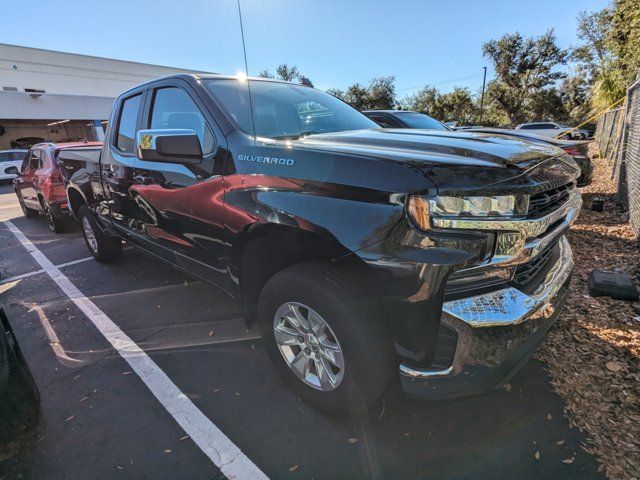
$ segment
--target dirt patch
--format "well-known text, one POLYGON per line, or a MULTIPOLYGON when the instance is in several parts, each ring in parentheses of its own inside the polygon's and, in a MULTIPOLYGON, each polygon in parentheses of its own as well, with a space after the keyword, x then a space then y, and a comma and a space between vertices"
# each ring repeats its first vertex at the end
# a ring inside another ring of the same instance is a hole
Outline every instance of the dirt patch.
POLYGON ((587 433, 588 439, 582 449, 596 456, 602 470, 611 479, 640 479, 640 304, 603 297, 591 298, 587 288, 587 276, 593 268, 628 272, 638 283, 638 266, 640 262, 640 249, 623 211, 615 202, 616 185, 611 179, 611 170, 606 160, 594 159, 594 182, 583 190, 584 205, 580 217, 567 235, 574 251, 575 269, 566 308, 552 329, 546 342, 537 357, 545 363, 555 391, 562 396, 565 404, 565 413, 572 425, 587 433), (591 203, 595 196, 605 199, 604 212, 591 211, 591 203))

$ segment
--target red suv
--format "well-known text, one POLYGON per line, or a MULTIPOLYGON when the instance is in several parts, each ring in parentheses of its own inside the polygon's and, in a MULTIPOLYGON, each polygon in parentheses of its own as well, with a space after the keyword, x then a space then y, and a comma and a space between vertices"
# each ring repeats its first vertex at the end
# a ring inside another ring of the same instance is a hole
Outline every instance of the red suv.
POLYGON ((47 217, 50 228, 57 233, 63 231, 68 220, 72 218, 70 214, 63 176, 57 162, 58 156, 63 152, 70 152, 89 148, 98 149, 102 147, 102 142, 71 142, 69 143, 40 143, 31 147, 23 161, 20 174, 14 181, 15 191, 22 209, 25 216, 30 217, 42 213, 47 217))

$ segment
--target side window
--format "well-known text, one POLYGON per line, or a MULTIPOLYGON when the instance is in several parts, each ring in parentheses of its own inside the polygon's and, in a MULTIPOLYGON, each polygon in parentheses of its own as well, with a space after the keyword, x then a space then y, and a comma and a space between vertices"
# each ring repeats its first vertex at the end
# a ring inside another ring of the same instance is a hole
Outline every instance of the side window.
POLYGON ((156 90, 153 103, 150 124, 150 129, 187 129, 194 130, 199 138, 203 154, 207 154, 213 152, 215 145, 214 137, 201 112, 191 97, 182 89, 175 87, 167 87, 156 90))
POLYGON ((386 128, 396 128, 396 125, 392 122, 380 116, 371 116, 373 117, 369 117, 381 126, 381 127, 386 128))
POLYGON ((122 105, 118 121, 118 127, 115 142, 116 147, 123 152, 128 153, 133 153, 135 148, 135 141, 136 127, 141 98, 141 94, 125 99, 122 105))

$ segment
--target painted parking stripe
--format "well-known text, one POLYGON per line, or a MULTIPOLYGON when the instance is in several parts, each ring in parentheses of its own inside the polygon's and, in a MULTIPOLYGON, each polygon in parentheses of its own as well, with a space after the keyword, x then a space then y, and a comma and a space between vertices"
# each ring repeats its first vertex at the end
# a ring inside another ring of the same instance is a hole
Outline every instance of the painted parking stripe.
MULTIPOLYGON (((30 277, 45 272, 44 268, 38 270, 10 277, 0 280, 0 284, 10 283, 30 277)), ((87 257, 72 261, 56 265, 55 268, 62 268, 70 266, 84 262, 89 260, 93 260, 93 257, 89 256, 91 257, 87 257)))
POLYGON ((212 421, 204 415, 139 346, 130 338, 103 312, 89 299, 83 295, 75 285, 10 221, 4 221, 8 228, 34 259, 59 287, 87 317, 142 380, 158 400, 196 444, 222 472, 228 479, 264 479, 268 478, 212 421))

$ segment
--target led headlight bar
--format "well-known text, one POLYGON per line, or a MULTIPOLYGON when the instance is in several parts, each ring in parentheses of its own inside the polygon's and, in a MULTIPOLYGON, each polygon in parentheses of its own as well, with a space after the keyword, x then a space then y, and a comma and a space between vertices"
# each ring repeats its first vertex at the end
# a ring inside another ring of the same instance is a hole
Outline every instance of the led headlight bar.
POLYGON ((439 196, 428 198, 417 196, 409 196, 408 211, 415 223, 423 229, 430 229, 430 217, 463 218, 489 218, 510 217, 526 214, 528 206, 528 196, 503 195, 499 196, 473 196, 463 197, 439 196))

